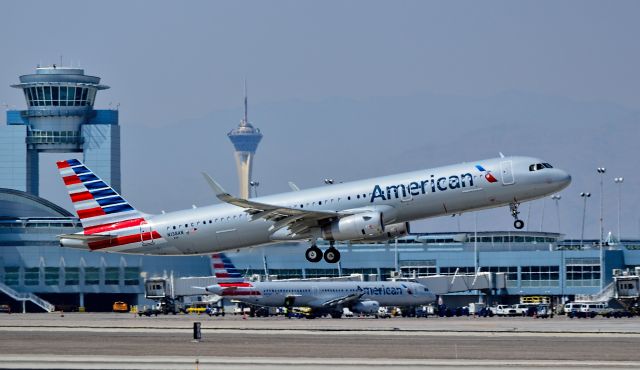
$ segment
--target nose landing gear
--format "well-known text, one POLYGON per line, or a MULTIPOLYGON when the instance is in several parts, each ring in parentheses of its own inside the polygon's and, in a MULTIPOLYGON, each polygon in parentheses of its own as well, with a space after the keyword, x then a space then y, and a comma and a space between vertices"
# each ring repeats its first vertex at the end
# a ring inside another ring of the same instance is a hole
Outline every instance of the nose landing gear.
POLYGON ((524 226, 524 221, 520 220, 518 217, 519 213, 518 208, 520 204, 521 203, 513 202, 509 204, 511 214, 514 218, 515 219, 514 223, 514 227, 517 229, 522 229, 524 226))
POLYGON ((338 249, 334 247, 334 242, 332 241, 329 248, 323 253, 321 249, 316 246, 318 245, 312 244, 305 252, 305 257, 309 262, 316 263, 320 261, 324 258, 326 262, 331 264, 339 262, 340 258, 340 253, 338 249))

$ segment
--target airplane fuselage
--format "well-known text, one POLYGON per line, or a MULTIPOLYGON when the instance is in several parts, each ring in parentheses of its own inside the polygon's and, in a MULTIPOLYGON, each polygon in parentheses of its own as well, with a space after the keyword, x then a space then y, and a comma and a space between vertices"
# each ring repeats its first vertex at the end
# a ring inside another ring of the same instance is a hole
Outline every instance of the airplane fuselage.
POLYGON ((220 294, 223 298, 242 302, 248 304, 261 306, 278 307, 290 306, 315 308, 352 307, 359 302, 375 302, 381 306, 414 306, 428 304, 435 301, 435 295, 422 285, 411 282, 354 282, 350 281, 336 282, 318 282, 310 281, 290 282, 279 281, 281 282, 259 282, 247 283, 246 286, 229 288, 220 294))
MULTIPOLYGON (((503 206, 544 197, 565 188, 570 182, 570 176, 564 171, 550 167, 538 170, 531 170, 531 165, 540 164, 543 160, 527 157, 505 157, 447 166, 358 181, 337 184, 250 199, 256 202, 309 211, 342 212, 360 212, 364 211, 381 212, 384 225, 407 222, 432 217, 503 206)), ((271 230, 274 222, 263 218, 253 219, 244 208, 225 203, 156 215, 145 215, 145 222, 139 225, 140 240, 117 246, 106 246, 104 250, 115 252, 166 255, 201 254, 266 244, 279 241, 313 239, 323 236, 319 232, 304 237, 271 230)))

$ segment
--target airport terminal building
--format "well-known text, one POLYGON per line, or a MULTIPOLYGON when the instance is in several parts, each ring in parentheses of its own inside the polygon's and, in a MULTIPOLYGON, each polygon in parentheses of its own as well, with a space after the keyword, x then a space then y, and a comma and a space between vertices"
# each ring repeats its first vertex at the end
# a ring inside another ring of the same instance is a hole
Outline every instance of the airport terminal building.
MULTIPOLYGON (((507 273, 507 289, 494 293, 493 301, 514 302, 522 295, 545 295, 567 300, 578 294, 594 294, 600 290, 602 276, 606 286, 611 280, 613 270, 640 266, 640 241, 628 240, 605 246, 601 257, 596 241, 565 240, 556 232, 466 232, 415 234, 385 243, 357 244, 337 244, 342 256, 340 264, 332 265, 325 262, 311 263, 304 258, 305 243, 284 243, 229 252, 228 256, 246 276, 269 275, 271 279, 306 278, 362 274, 368 279, 388 279, 397 271, 404 277, 421 277, 439 274, 474 273, 477 264, 479 271, 507 273)), ((20 311, 19 295, 34 294, 60 308, 73 311, 83 306, 87 311, 109 311, 114 301, 124 301, 130 304, 145 304, 143 281, 148 277, 212 276, 211 256, 147 256, 94 252, 60 247, 56 235, 80 231, 79 221, 65 210, 42 198, 18 190, 2 189, 0 193, 0 208, 3 212, 0 225, 0 303, 10 304, 20 311)), ((445 303, 458 304, 477 300, 477 291, 445 297, 445 303)), ((27 309, 35 311, 41 309, 32 303, 27 303, 27 309)))

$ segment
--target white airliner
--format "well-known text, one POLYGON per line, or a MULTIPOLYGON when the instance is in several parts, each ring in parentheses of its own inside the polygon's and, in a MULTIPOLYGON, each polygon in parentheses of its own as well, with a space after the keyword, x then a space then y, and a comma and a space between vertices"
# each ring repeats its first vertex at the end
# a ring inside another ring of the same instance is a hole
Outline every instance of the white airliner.
POLYGON ((341 255, 333 245, 335 241, 380 241, 406 235, 411 221, 425 218, 509 205, 516 229, 521 229, 525 223, 517 217, 519 203, 550 195, 568 186, 571 181, 571 175, 535 157, 502 157, 320 187, 249 199, 241 199, 228 194, 208 175, 202 174, 223 204, 209 206, 156 215, 145 214, 138 211, 79 161, 75 159, 57 162, 58 167, 84 230, 78 233, 59 236, 62 246, 121 253, 167 255, 200 254, 242 248, 281 241, 310 240, 311 246, 304 252, 308 261, 317 262, 323 259, 329 263, 337 263, 341 255), (314 242, 319 239, 330 241, 330 247, 323 252, 314 242))
POLYGON ((211 256, 217 283, 203 288, 208 292, 230 300, 237 301, 250 305, 272 307, 307 307, 312 309, 310 318, 326 314, 330 314, 334 319, 342 316, 343 308, 347 308, 354 313, 377 314, 380 306, 407 307, 413 307, 433 303, 436 298, 425 286, 414 282, 400 282, 386 281, 382 282, 344 281, 294 281, 250 282, 245 280, 227 256, 222 253, 216 253, 211 256))

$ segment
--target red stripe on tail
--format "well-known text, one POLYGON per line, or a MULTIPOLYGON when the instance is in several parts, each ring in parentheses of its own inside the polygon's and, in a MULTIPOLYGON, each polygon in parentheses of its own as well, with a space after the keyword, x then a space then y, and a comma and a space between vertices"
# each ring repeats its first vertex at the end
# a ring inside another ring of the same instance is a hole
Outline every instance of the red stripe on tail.
POLYGON ((90 192, 86 191, 82 192, 70 194, 71 200, 73 203, 86 200, 94 199, 92 194, 90 192))
POLYGON ((100 207, 95 207, 97 208, 93 208, 81 210, 77 210, 78 216, 81 219, 99 216, 106 215, 105 211, 100 207))
POLYGON ((81 183, 81 181, 76 174, 64 177, 63 176, 63 180, 65 184, 66 185, 70 185, 77 184, 81 183))
POLYGON ((56 163, 58 168, 61 169, 70 167, 69 163, 66 161, 57 161, 56 163))

